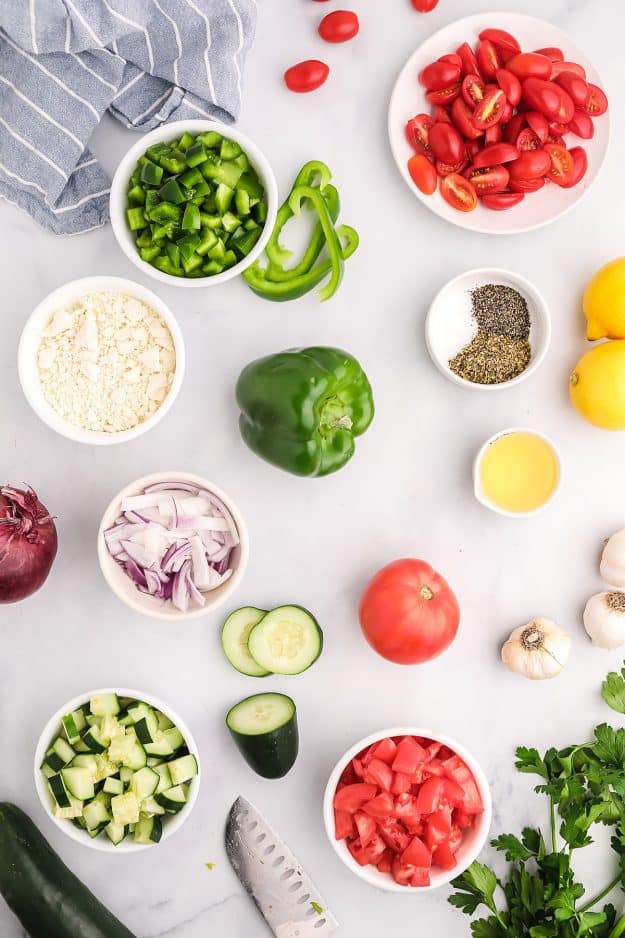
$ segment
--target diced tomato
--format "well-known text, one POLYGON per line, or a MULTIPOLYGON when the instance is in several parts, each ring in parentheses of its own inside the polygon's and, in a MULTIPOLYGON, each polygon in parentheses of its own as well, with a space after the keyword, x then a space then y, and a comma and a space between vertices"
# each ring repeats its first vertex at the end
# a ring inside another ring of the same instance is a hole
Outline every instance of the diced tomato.
POLYGON ((380 860, 377 864, 377 868, 381 873, 390 874, 392 867, 393 853, 388 847, 382 856, 380 860))
POLYGON ((454 781, 461 787, 465 781, 473 780, 473 776, 467 766, 456 754, 443 762, 443 767, 445 775, 450 779, 454 781))
POLYGON ((397 751, 397 746, 393 740, 389 738, 385 738, 375 745, 374 750, 374 757, 389 765, 392 765, 397 751))
POLYGON ((357 838, 352 840, 347 840, 347 847, 352 856, 357 863, 362 866, 368 865, 368 856, 357 838))
POLYGON ((441 749, 441 744, 437 742, 429 741, 424 741, 424 743, 427 742, 426 747, 426 755, 425 762, 429 762, 436 757, 437 757, 441 749))
MULTIPOLYGON (((387 792, 382 792, 362 805, 363 811, 375 818, 384 819, 389 817, 393 814, 394 804, 392 796, 387 792)), ((367 787, 372 788, 375 786, 368 786, 367 787)))
POLYGON ((358 832, 358 836, 362 845, 367 846, 372 840, 377 831, 376 830, 376 823, 374 818, 362 812, 357 812, 354 816, 354 821, 358 832))
POLYGON ((443 776, 444 772, 441 760, 434 758, 427 762, 424 767, 424 776, 443 776))
POLYGON ((417 868, 414 873, 410 882, 411 885, 417 887, 430 886, 430 876, 429 869, 425 868, 421 869, 417 868))
POLYGON ((375 797, 377 789, 375 785, 362 783, 353 784, 347 785, 335 794, 334 801, 334 808, 338 811, 346 811, 353 814, 362 807, 364 803, 369 801, 375 797))
POLYGON ((353 773, 356 779, 363 780, 364 778, 364 769, 362 764, 360 760, 355 757, 352 761, 351 766, 352 764, 353 773))
POLYGON ((408 846, 401 855, 401 861, 403 865, 410 865, 421 868, 430 868, 432 860, 430 851, 421 838, 415 835, 411 840, 408 846))
POLYGON ((393 777, 393 773, 389 765, 378 758, 373 757, 364 770, 364 777, 366 782, 376 785, 386 791, 390 791, 393 777))
POLYGON ((417 809, 420 815, 428 815, 438 810, 443 794, 443 790, 444 784, 442 778, 433 777, 426 780, 420 788, 417 795, 417 809))
POLYGON ((353 820, 353 815, 346 811, 340 811, 334 810, 335 826, 335 840, 342 840, 354 836, 355 832, 353 820))
POLYGON ((453 823, 461 830, 465 830, 469 829, 473 826, 474 816, 469 814, 462 808, 456 808, 453 813, 453 823))
POLYGON ((427 847, 432 851, 438 845, 447 839, 451 831, 452 823, 452 813, 450 808, 443 808, 435 812, 428 818, 425 835, 427 847))
POLYGON ((459 848, 463 840, 463 836, 462 832, 458 826, 452 825, 448 840, 449 848, 450 846, 451 851, 455 854, 459 848))
POLYGON ((411 775, 415 773, 420 764, 425 763, 427 756, 427 752, 417 741, 414 737, 407 736, 402 738, 397 747, 397 753, 392 764, 392 770, 395 772, 411 775))
POLYGON ((394 880, 400 885, 406 886, 411 885, 413 876, 415 875, 416 871, 415 867, 411 866, 407 866, 403 864, 400 857, 396 856, 393 860, 392 865, 392 875, 394 880))
POLYGON ((433 864, 446 870, 452 869, 457 865, 457 861, 447 841, 443 841, 434 849, 433 856, 433 864))
POLYGON ((409 794, 405 793, 397 796, 394 805, 394 816, 404 824, 408 830, 413 830, 416 834, 416 828, 421 826, 421 816, 417 809, 416 798, 409 794))
POLYGON ((392 818, 378 824, 378 830, 380 835, 388 847, 395 853, 400 853, 405 850, 410 840, 410 836, 401 823, 392 818))
POLYGON ((366 767, 374 756, 374 750, 376 744, 372 744, 360 753, 358 757, 363 766, 366 767))
POLYGON ((464 790, 458 783, 451 779, 445 778, 443 784, 443 794, 446 801, 453 807, 464 804, 464 790))
POLYGON ((414 776, 407 775, 403 773, 393 773, 393 781, 391 787, 391 794, 398 795, 408 793, 414 783, 414 776))
POLYGON ((363 847, 363 860, 366 856, 367 864, 376 865, 385 853, 387 848, 385 843, 381 836, 376 832, 366 847, 363 847))
POLYGON ((463 788, 464 793, 463 806, 467 814, 472 815, 476 815, 483 812, 483 804, 475 781, 472 779, 464 783, 463 788))

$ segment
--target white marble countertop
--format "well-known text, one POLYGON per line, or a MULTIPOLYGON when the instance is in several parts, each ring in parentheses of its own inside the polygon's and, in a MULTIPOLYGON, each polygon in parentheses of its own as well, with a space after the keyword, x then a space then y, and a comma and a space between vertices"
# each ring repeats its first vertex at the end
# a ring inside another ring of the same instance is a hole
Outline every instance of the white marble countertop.
MULTIPOLYGON (((480 760, 493 786, 495 834, 539 819, 531 778, 515 774, 512 750, 520 743, 544 747, 581 741, 595 723, 610 716, 597 695, 601 680, 623 655, 592 650, 581 625, 582 604, 600 587, 596 558, 601 539, 625 524, 625 437, 597 432, 578 419, 567 402, 567 372, 585 347, 580 302, 582 287, 598 266, 623 252, 622 192, 625 138, 622 134, 625 8, 614 0, 508 0, 509 9, 545 17, 567 31, 599 65, 613 102, 614 140, 605 169, 590 196, 559 223, 528 235, 498 239, 466 233, 435 218, 411 197, 391 162, 385 127, 387 103, 395 75, 412 50, 431 32, 465 14, 493 8, 492 0, 444 0, 429 17, 415 14, 407 0, 353 2, 363 21, 359 40, 343 47, 319 47, 313 28, 323 9, 315 3, 262 0, 257 40, 247 69, 241 126, 266 150, 284 190, 305 159, 322 158, 331 166, 341 193, 344 220, 358 227, 362 239, 337 298, 322 307, 313 296, 290 305, 264 303, 240 283, 195 292, 165 288, 142 276, 117 249, 110 227, 73 239, 55 239, 11 206, 0 203, 3 334, 0 344, 0 417, 3 479, 30 482, 58 517, 60 551, 48 584, 33 600, 0 611, 0 796, 26 808, 65 861, 138 936, 261 938, 266 930, 227 863, 221 837, 227 809, 239 793, 254 801, 283 835, 317 883, 350 938, 417 933, 457 938, 469 934, 468 921, 446 904, 446 889, 420 897, 383 894, 368 888, 339 863, 326 840, 321 819, 321 794, 334 761, 359 737, 394 723, 427 725, 462 740, 480 760), (103 508, 119 487, 148 472, 176 468, 202 473, 230 492, 248 520, 252 560, 235 602, 268 606, 295 600, 316 612, 327 637, 324 653, 313 669, 298 678, 269 679, 267 686, 293 695, 300 714, 301 753, 295 768, 283 782, 263 781, 247 769, 223 727, 226 708, 259 686, 228 667, 219 648, 220 613, 176 629, 132 613, 111 594, 98 569, 94 539, 103 508), (153 432, 122 447, 88 448, 54 435, 31 412, 17 384, 16 351, 22 323, 42 296, 69 279, 99 273, 129 276, 157 289, 177 313, 188 347, 186 383, 173 410, 153 432), (159 849, 128 856, 106 856, 73 843, 50 824, 37 800, 32 778, 33 749, 49 713, 80 691, 112 684, 141 687, 169 701, 194 731, 203 759, 203 786, 192 820, 159 849), (374 386, 378 415, 347 469, 321 481, 302 480, 277 471, 248 452, 239 438, 233 388, 241 367, 257 356, 306 343, 344 346, 361 360, 374 386), (497 394, 468 393, 443 379, 426 356, 422 325, 430 298, 451 275, 485 263, 512 268, 535 282, 552 307, 554 334, 549 358, 526 384, 497 394), (424 667, 399 669, 377 657, 361 638, 356 615, 359 594, 373 571, 396 557, 423 556, 445 575, 461 600, 463 626, 447 654, 424 667), (556 504, 532 520, 512 522, 485 511, 471 496, 470 466, 475 450, 494 430, 525 423, 554 436, 564 460, 564 483, 556 504), (510 674, 499 663, 499 644, 512 628, 536 614, 554 617, 573 634, 573 659, 558 680, 535 686, 510 674), (333 67, 332 79, 318 94, 299 98, 282 88, 281 71, 295 60, 324 55, 333 67)), ((93 148, 110 172, 135 137, 108 118, 94 136, 93 148)), ((15 938, 23 933, 6 907, 0 903, 0 935, 15 938)), ((589 888, 603 884, 601 859, 587 874, 589 888)))

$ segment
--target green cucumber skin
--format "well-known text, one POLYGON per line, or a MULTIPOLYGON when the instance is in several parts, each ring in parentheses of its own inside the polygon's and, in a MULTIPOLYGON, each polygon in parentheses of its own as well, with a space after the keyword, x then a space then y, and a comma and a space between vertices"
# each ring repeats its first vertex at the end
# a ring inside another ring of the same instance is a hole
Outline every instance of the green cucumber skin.
POLYGON ((299 747, 299 736, 296 711, 290 720, 277 729, 258 735, 250 735, 240 734, 228 726, 229 732, 247 764, 260 776, 269 779, 283 778, 293 766, 297 758, 299 747))
POLYGON ((28 816, 15 805, 0 801, 0 892, 31 938, 136 938, 91 892, 65 865, 28 816))

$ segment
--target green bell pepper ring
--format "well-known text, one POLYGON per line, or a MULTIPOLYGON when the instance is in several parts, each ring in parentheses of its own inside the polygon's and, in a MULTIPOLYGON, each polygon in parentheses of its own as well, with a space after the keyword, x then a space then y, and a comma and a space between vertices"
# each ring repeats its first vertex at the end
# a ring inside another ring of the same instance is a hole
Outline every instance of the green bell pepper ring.
MULTIPOLYGON (((267 272, 256 262, 242 273, 249 287, 259 296, 265 299, 275 301, 288 301, 300 298, 312 290, 325 278, 332 268, 332 261, 324 260, 305 273, 282 281, 276 282, 268 279, 267 272)), ((341 247, 342 257, 345 262, 355 252, 359 244, 359 237, 356 230, 346 225, 341 225, 336 230, 340 239, 345 242, 341 247)))
MULTIPOLYGON (((275 224, 272 233, 265 249, 266 254, 272 264, 281 267, 292 255, 291 251, 282 247, 279 243, 280 235, 284 227, 294 214, 289 203, 290 195, 278 211, 275 224)), ((300 186, 313 186, 315 183, 322 193, 331 179, 331 172, 325 163, 318 161, 308 161, 302 168, 298 174, 292 187, 292 191, 300 186)))
POLYGON ((241 413, 239 421, 240 432, 245 442, 252 451, 275 466, 300 476, 323 476, 343 468, 355 451, 355 438, 366 431, 375 415, 371 386, 358 361, 345 351, 329 347, 313 347, 289 350, 254 361, 245 367, 239 377, 236 388, 236 397, 241 413))
MULTIPOLYGON (((267 270, 267 278, 275 282, 288 280, 303 275, 309 271, 318 258, 325 244, 325 235, 320 220, 315 226, 311 239, 299 263, 291 268, 285 268, 281 266, 269 263, 267 270)), ((340 199, 338 191, 333 185, 329 184, 325 188, 322 193, 324 199, 328 207, 329 215, 335 224, 340 213, 340 199)))
POLYGON ((339 287, 343 277, 344 267, 340 240, 337 234, 326 203, 320 191, 309 186, 299 186, 294 188, 289 198, 289 204, 294 214, 300 215, 302 202, 308 198, 316 210, 322 227, 332 268, 332 273, 327 283, 319 292, 319 297, 323 301, 331 298, 339 287))

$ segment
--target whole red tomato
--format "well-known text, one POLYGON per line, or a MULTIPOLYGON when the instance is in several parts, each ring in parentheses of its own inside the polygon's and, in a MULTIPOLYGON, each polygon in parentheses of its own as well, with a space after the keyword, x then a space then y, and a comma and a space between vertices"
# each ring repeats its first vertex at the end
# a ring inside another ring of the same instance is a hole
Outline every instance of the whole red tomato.
POLYGON ((435 9, 438 4, 439 0, 411 0, 413 6, 416 11, 425 13, 430 12, 435 9))
POLYGON ((361 627, 368 642, 381 656, 398 664, 416 664, 430 660, 445 651, 455 638, 459 624, 459 606, 456 598, 446 581, 425 562, 417 559, 402 559, 393 562, 383 568, 373 577, 362 596, 359 613, 361 627))

